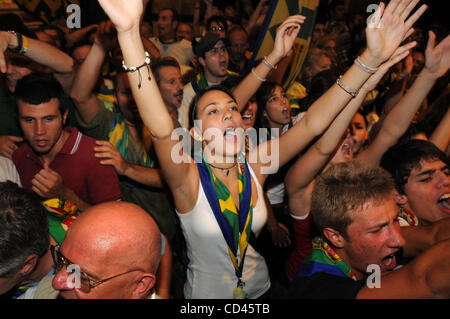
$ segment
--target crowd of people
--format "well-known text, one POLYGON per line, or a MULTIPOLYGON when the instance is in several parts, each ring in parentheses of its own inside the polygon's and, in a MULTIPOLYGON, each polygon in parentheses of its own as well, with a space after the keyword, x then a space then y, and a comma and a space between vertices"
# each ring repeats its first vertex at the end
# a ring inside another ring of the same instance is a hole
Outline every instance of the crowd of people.
POLYGON ((450 37, 446 28, 438 24, 420 28, 420 18, 429 8, 418 0, 393 0, 383 4, 367 19, 364 13, 348 13, 342 0, 320 1, 307 55, 298 76, 287 85, 281 82, 297 47, 294 42, 308 18, 300 14, 287 17, 276 29, 272 50, 259 60, 251 58, 270 3, 264 0, 217 6, 212 0, 196 0, 191 21, 171 8, 161 8, 155 22, 145 17, 147 0, 97 0, 109 19, 70 32, 63 27, 46 25, 30 31, 16 15, 1 16, 0 37, 0 298, 35 299, 75 298, 142 299, 450 298, 450 122, 449 97, 450 37), (379 284, 373 288, 373 268, 379 284))

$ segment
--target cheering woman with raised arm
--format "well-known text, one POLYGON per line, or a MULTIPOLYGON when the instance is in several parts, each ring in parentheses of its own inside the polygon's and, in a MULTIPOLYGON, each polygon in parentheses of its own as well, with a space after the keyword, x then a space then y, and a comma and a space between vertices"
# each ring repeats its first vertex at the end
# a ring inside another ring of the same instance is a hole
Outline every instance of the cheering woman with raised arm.
MULTIPOLYGON (((251 232, 258 234, 266 221, 267 215, 261 187, 270 171, 263 168, 272 164, 265 162, 268 158, 282 166, 311 142, 313 138, 323 133, 370 75, 355 64, 321 97, 310 108, 303 119, 278 139, 269 141, 258 146, 245 155, 243 151, 243 130, 238 106, 232 94, 221 88, 213 87, 198 94, 191 106, 192 119, 200 123, 190 130, 192 136, 202 144, 203 150, 199 156, 200 161, 194 161, 188 153, 179 153, 183 160, 175 160, 172 155, 179 141, 171 138, 174 127, 149 67, 150 60, 144 50, 139 32, 139 23, 147 1, 137 0, 98 0, 101 5, 116 27, 120 46, 124 57, 124 66, 128 71, 132 91, 144 123, 151 132, 163 175, 172 192, 186 241, 189 262, 184 290, 185 298, 257 298, 262 296, 271 288, 265 261, 249 243, 251 232), (267 157, 260 156, 261 147, 265 147, 267 157), (279 148, 272 147, 271 143, 279 143, 279 148)), ((404 22, 418 0, 392 0, 387 7, 382 4, 374 16, 371 26, 367 30, 367 48, 357 61, 366 68, 375 69, 392 55, 423 10, 419 10, 404 22)), ((277 31, 273 50, 243 81, 253 78, 252 83, 263 81, 269 72, 290 50, 304 20, 303 16, 291 16, 282 23, 277 31)), ((249 91, 258 88, 251 85, 249 91)))

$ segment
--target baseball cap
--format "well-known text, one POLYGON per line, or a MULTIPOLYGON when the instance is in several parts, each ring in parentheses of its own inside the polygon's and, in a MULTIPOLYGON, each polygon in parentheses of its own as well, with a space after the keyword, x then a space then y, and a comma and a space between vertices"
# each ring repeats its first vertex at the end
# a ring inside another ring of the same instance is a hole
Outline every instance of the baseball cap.
POLYGON ((194 46, 194 52, 197 56, 202 57, 204 56, 205 52, 211 51, 218 41, 222 40, 225 44, 226 46, 227 42, 226 39, 221 37, 220 35, 216 33, 209 32, 199 40, 194 46))

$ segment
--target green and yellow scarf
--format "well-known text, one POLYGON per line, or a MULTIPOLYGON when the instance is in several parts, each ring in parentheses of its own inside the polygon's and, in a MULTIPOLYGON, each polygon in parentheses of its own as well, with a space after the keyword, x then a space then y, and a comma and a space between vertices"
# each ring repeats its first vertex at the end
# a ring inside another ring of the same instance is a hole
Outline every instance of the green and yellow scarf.
POLYGON ((235 269, 235 273, 239 282, 242 274, 245 256, 251 233, 253 213, 253 204, 251 198, 251 181, 250 172, 244 156, 241 153, 241 161, 238 165, 239 201, 239 211, 238 211, 230 192, 224 183, 214 175, 209 165, 202 155, 202 162, 197 164, 203 189, 218 223, 226 242, 229 254, 235 269), (238 246, 239 248, 239 257, 238 254, 238 246))
MULTIPOLYGON (((208 82, 205 77, 203 70, 200 70, 195 79, 191 81, 192 86, 194 90, 196 93, 202 89, 209 87, 208 82)), ((227 69, 225 78, 235 77, 239 77, 239 74, 228 70, 227 69)))
MULTIPOLYGON (((131 136, 123 117, 116 114, 115 119, 111 125, 109 135, 108 133, 109 142, 116 147, 124 159, 124 160, 128 162, 128 153, 131 136)), ((142 166, 153 168, 155 165, 154 161, 148 155, 147 150, 149 149, 150 141, 150 135, 147 130, 143 126, 143 141, 145 150, 140 152, 142 166)))

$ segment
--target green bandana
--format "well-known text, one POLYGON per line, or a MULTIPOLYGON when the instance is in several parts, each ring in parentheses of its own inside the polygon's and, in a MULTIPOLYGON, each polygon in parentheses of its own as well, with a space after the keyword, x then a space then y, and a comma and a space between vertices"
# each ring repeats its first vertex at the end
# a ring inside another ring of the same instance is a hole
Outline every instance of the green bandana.
POLYGON ((308 277, 316 273, 322 272, 343 277, 351 278, 356 281, 357 279, 353 272, 350 268, 336 252, 320 237, 315 237, 312 242, 312 254, 305 258, 300 268, 297 272, 294 277, 308 277))

